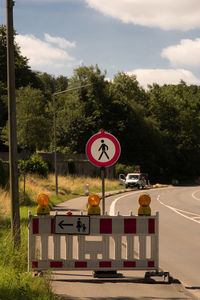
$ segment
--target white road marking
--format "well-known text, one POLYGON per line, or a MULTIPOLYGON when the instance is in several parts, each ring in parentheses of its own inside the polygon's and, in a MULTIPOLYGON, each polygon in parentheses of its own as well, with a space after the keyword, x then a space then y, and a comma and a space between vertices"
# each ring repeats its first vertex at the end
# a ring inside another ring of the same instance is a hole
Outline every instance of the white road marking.
POLYGON ((157 201, 161 204, 170 209, 176 213, 190 220, 200 224, 200 215, 195 213, 190 213, 192 212, 182 210, 165 204, 160 200, 160 195, 157 196, 157 201), (192 215, 191 217, 189 216, 192 215))
POLYGON ((200 198, 198 198, 194 195, 198 192, 200 192, 200 190, 196 190, 198 191, 195 191, 192 193, 192 197, 198 201, 200 201, 200 198))
POLYGON ((119 199, 120 200, 121 198, 128 197, 126 196, 130 195, 138 193, 141 193, 139 192, 133 191, 135 192, 129 193, 127 194, 129 195, 126 194, 115 199, 112 203, 110 207, 109 215, 113 216, 116 215, 115 212, 115 206, 119 199))
MULTIPOLYGON (((147 192, 148 194, 148 189, 147 191, 145 190, 141 191, 140 189, 140 191, 136 191, 126 194, 115 199, 111 204, 109 212, 109 215, 113 216, 116 215, 115 210, 115 206, 118 201, 119 199, 120 201, 120 199, 133 194, 138 194, 142 192, 144 193, 147 192)), ((156 191, 157 193, 157 189, 153 190, 150 190, 154 192, 156 191)), ((170 189, 168 188, 162 188, 162 190, 166 189, 170 189)))

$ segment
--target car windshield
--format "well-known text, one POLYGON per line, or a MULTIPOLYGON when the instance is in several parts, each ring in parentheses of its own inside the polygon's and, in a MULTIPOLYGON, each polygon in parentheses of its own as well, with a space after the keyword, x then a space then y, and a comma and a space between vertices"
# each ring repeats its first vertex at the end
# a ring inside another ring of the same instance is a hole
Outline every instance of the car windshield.
POLYGON ((139 175, 135 174, 137 175, 128 175, 128 179, 138 179, 139 177, 139 175))

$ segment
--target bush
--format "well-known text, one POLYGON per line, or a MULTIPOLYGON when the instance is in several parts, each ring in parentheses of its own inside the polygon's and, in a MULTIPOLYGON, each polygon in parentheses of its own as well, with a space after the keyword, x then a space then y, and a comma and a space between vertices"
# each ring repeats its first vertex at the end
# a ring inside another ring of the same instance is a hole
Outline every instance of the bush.
POLYGON ((69 159, 68 162, 68 166, 69 174, 74 175, 76 172, 75 164, 73 159, 69 159))
POLYGON ((42 157, 36 154, 34 154, 28 159, 30 160, 25 161, 25 162, 21 160, 18 165, 21 173, 24 172, 24 168, 27 173, 37 174, 44 177, 47 177, 48 171, 48 165, 47 163, 43 161, 42 157))
POLYGON ((9 181, 9 170, 8 166, 5 165, 1 159, 0 162, 0 186, 4 188, 5 188, 9 181))
POLYGON ((119 174, 125 174, 125 175, 129 173, 133 173, 138 172, 139 169, 140 171, 140 166, 136 165, 130 165, 120 164, 116 164, 115 167, 115 177, 118 178, 119 176, 119 174))

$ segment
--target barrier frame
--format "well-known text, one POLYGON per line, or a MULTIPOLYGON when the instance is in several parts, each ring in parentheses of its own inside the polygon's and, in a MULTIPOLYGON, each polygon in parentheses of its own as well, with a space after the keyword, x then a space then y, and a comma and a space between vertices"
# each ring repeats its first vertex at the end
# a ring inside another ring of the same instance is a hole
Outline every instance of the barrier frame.
MULTIPOLYGON (((130 270, 139 270, 154 271, 157 275, 159 272, 159 212, 152 216, 121 216, 111 216, 107 215, 101 216, 90 216, 90 235, 79 235, 67 234, 61 234, 55 233, 55 216, 51 215, 43 216, 33 216, 29 211, 28 240, 28 270, 38 271, 49 270, 82 270, 105 271, 130 270), (139 247, 138 259, 135 255, 134 248, 135 238, 137 240, 139 247), (61 257, 61 242, 64 238, 65 258, 61 257), (78 258, 73 258, 75 239, 77 240, 77 248, 78 258), (147 257, 147 239, 150 240, 150 257, 147 257), (52 258, 49 257, 49 247, 53 252, 52 258), (126 251, 126 258, 122 258, 122 251, 126 251), (111 248, 114 253, 113 259, 110 255, 111 248), (88 241, 88 236, 95 240, 88 241), (111 247, 111 241, 113 241, 113 246, 111 247), (124 246, 123 239, 126 241, 124 246), (96 240, 100 237, 102 240, 96 240), (39 255, 36 254, 39 249, 39 255), (39 236, 39 244, 37 240, 39 236), (89 254, 90 258, 86 258, 89 254), (49 241, 51 238, 51 244, 49 241), (101 258, 98 258, 100 254, 101 258)), ((70 220, 70 216, 66 217, 70 220)))

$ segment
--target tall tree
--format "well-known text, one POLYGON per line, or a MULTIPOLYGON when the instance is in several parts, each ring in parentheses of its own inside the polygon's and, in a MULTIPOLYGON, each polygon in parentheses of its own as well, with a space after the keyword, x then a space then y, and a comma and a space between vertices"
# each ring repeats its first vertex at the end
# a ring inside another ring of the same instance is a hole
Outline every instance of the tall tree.
MULTIPOLYGON (((15 58, 15 75, 16 85, 15 83, 16 88, 23 86, 31 85, 31 86, 36 88, 40 88, 40 82, 37 77, 35 72, 33 72, 30 68, 28 64, 28 58, 21 55, 19 44, 18 46, 15 42, 14 56, 15 58)), ((3 83, 6 88, 7 84, 7 59, 6 32, 6 26, 4 25, 0 25, 0 77, 0 81, 3 82, 3 83)), ((15 37, 17 33, 15 31, 15 37)))
POLYGON ((179 178, 186 176, 190 177, 197 176, 199 171, 200 147, 200 105, 199 101, 200 93, 200 89, 196 86, 188 86, 183 82, 178 85, 167 85, 160 87, 157 85, 152 86, 150 90, 150 109, 152 118, 154 119, 159 129, 165 140, 165 144, 168 154, 168 166, 170 169, 170 173, 179 178))
POLYGON ((46 97, 47 97, 50 102, 51 102, 53 93, 60 91, 66 90, 68 86, 68 78, 64 76, 61 75, 61 76, 56 77, 45 72, 44 73, 38 72, 37 75, 39 79, 41 82, 41 89, 46 97))
POLYGON ((109 109, 109 102, 107 88, 108 83, 104 81, 104 76, 101 72, 98 66, 91 66, 89 67, 83 66, 74 70, 74 74, 69 81, 69 88, 78 87, 90 84, 92 85, 72 91, 57 97, 56 99, 57 109, 56 107, 57 115, 57 129, 58 145, 70 148, 72 152, 84 153, 85 149, 85 145, 90 136, 106 125, 107 116, 107 112, 109 109))
POLYGON ((52 122, 49 113, 47 100, 44 96, 40 90, 34 89, 29 86, 25 87, 21 87, 17 92, 17 126, 18 140, 19 144, 26 144, 28 148, 34 151, 35 150, 47 149, 50 143, 52 132, 52 122))

